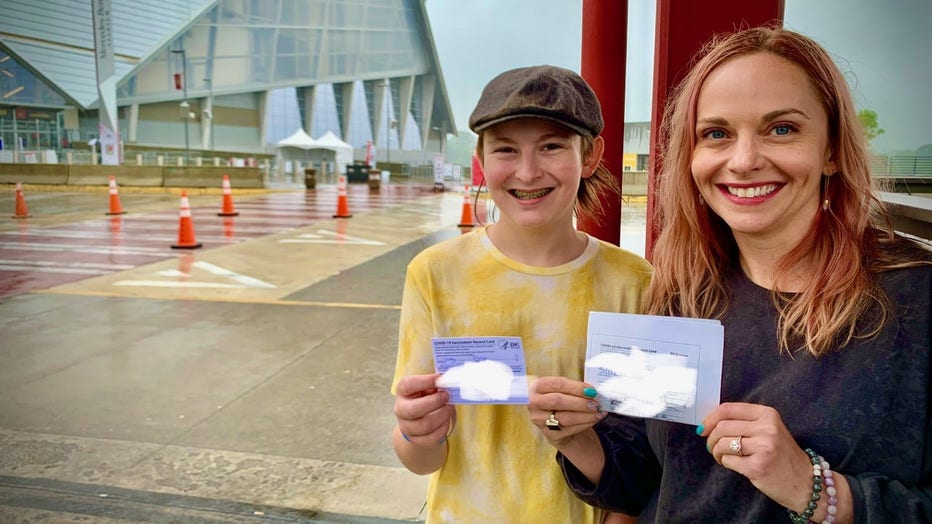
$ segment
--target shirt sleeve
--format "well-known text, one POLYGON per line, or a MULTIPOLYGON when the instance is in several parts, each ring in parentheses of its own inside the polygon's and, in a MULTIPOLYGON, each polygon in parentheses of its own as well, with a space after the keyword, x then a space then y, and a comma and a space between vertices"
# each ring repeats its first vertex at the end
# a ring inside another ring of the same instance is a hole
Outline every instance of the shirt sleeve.
POLYGON ((598 484, 594 485, 562 454, 558 453, 557 458, 568 484, 580 499, 591 505, 608 510, 621 512, 631 515, 638 515, 652 498, 660 484, 662 469, 648 441, 644 419, 640 419, 618 415, 611 414, 593 427, 600 440, 605 457, 605 468, 598 484))

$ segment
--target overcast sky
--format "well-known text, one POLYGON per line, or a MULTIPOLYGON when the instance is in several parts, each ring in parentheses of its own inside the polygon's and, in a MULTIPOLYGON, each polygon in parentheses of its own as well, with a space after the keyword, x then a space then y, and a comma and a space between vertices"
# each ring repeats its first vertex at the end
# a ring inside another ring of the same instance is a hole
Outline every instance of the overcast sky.
MULTIPOLYGON (((879 124, 887 132, 874 140, 874 147, 880 152, 917 148, 932 141, 932 0, 785 0, 785 26, 811 36, 827 48, 848 78, 859 109, 869 108, 878 112, 879 124)), ((510 68, 547 63, 579 71, 581 58, 581 24, 582 0, 425 0, 426 6, 456 124, 459 129, 467 129, 468 117, 484 85, 497 74, 510 68)), ((629 0, 626 102, 626 121, 644 121, 649 119, 655 6, 653 0, 629 0)))

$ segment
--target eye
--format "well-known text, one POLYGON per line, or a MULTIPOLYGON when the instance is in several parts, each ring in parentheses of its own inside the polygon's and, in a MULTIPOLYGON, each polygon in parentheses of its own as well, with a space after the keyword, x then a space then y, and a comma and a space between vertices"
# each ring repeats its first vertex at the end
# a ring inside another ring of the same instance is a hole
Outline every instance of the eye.
POLYGON ((556 150, 564 148, 563 144, 556 142, 548 142, 550 143, 545 143, 542 148, 544 150, 556 150))
POLYGON ((772 133, 778 136, 783 136, 788 135, 794 131, 795 131, 795 127, 791 125, 787 124, 776 124, 772 129, 772 133))
POLYGON ((492 149, 492 153, 503 154, 514 153, 515 151, 514 147, 508 146, 497 146, 492 149))
POLYGON ((707 138, 715 140, 718 140, 726 138, 726 135, 724 131, 720 129, 710 129, 703 132, 702 135, 703 138, 707 138))

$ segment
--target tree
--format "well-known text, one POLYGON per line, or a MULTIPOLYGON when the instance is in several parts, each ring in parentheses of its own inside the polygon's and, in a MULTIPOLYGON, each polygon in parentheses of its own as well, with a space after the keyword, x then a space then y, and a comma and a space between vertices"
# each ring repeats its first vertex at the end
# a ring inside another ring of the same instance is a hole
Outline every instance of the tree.
POLYGON ((885 130, 879 127, 877 113, 874 111, 867 108, 856 113, 861 124, 868 142, 885 133, 885 130))

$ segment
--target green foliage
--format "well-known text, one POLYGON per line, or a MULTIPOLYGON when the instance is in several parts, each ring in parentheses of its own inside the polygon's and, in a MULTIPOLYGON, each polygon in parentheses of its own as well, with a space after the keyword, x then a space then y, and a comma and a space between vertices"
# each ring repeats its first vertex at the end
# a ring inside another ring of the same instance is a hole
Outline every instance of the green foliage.
POLYGON ((446 152, 447 162, 467 167, 471 166, 471 159, 474 152, 477 141, 477 136, 469 130, 459 130, 458 136, 447 135, 447 139, 446 152))
POLYGON ((864 109, 857 113, 858 118, 863 128, 866 137, 869 143, 875 138, 885 133, 885 130, 879 127, 877 114, 875 111, 868 109, 864 109))

